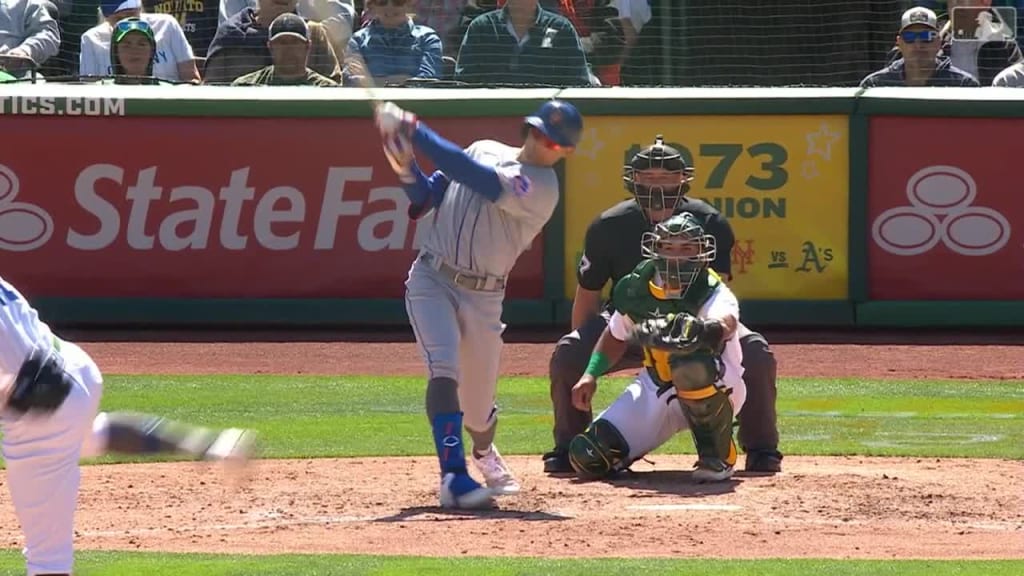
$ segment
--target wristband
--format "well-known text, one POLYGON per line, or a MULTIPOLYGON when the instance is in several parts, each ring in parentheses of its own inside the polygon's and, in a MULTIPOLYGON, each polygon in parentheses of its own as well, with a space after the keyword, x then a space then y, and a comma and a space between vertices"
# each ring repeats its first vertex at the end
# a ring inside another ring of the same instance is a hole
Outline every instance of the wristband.
POLYGON ((610 363, 606 355, 599 351, 594 351, 591 356, 585 374, 590 376, 599 377, 605 374, 610 367, 610 363))

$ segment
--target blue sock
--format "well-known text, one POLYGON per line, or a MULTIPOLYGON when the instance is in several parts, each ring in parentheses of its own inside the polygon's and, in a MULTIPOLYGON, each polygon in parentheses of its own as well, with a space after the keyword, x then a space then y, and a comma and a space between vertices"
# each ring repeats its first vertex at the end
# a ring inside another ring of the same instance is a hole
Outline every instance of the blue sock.
POLYGON ((432 425, 434 438, 442 475, 451 472, 466 474, 467 470, 462 435, 462 421, 463 415, 460 411, 453 413, 440 413, 435 415, 432 425))

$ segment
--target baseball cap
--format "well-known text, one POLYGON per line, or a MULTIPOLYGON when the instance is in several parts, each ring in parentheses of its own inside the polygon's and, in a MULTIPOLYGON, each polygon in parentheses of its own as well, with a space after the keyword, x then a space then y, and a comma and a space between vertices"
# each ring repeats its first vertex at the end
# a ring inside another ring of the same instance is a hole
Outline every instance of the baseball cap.
POLYGON ((101 10, 104 16, 108 17, 118 12, 135 9, 139 9, 143 6, 141 0, 101 0, 100 5, 101 10))
POLYGON ((924 7, 913 7, 904 12, 901 18, 900 32, 913 24, 922 24, 938 31, 938 26, 937 17, 934 11, 924 7))
POLYGON ((309 36, 308 27, 304 19, 293 13, 284 13, 273 20, 269 28, 269 40, 272 41, 277 38, 283 36, 291 36, 299 38, 305 41, 309 41, 309 36))

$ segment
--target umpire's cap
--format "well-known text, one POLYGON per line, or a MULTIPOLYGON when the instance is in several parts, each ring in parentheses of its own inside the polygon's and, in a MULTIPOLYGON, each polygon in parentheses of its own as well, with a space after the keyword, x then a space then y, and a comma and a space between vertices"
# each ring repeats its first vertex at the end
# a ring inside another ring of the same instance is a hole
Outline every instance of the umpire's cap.
POLYGON ((525 118, 527 124, 537 129, 558 145, 564 147, 575 147, 580 140, 583 126, 583 120, 578 110, 570 103, 559 100, 552 100, 545 103, 532 115, 525 118))

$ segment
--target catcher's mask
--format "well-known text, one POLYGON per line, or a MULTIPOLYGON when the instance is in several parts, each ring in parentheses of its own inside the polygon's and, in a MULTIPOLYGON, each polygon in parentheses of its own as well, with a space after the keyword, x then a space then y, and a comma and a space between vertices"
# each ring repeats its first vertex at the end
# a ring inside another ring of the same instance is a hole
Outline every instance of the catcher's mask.
POLYGON ((705 233, 703 228, 696 218, 690 212, 683 212, 655 225, 652 231, 644 233, 642 240, 642 257, 655 261, 667 297, 682 298, 693 283, 709 266, 714 260, 716 255, 716 242, 714 237, 705 233))
POLYGON ((664 144, 662 135, 657 135, 654 144, 635 154, 629 164, 625 165, 623 178, 626 188, 632 195, 641 208, 652 211, 673 210, 690 188, 689 182, 694 179, 694 168, 687 165, 680 152, 674 148, 664 144))

